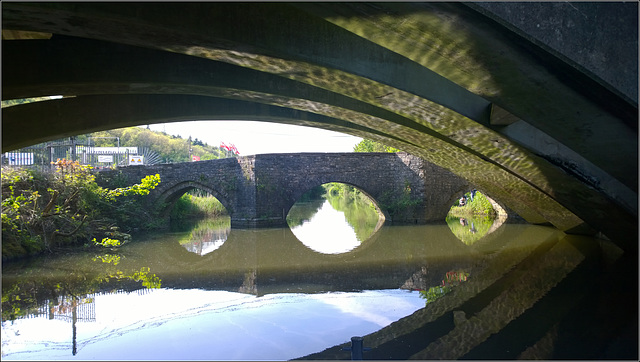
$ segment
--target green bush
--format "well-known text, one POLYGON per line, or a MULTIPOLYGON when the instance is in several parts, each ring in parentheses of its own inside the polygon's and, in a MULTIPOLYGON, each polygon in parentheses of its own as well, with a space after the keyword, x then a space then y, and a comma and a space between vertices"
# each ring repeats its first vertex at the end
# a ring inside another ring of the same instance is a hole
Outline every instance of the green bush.
POLYGON ((426 304, 429 304, 442 297, 453 290, 453 288, 468 280, 469 273, 461 270, 457 271, 452 271, 445 273, 445 279, 443 279, 441 285, 429 288, 428 290, 420 290, 420 297, 426 300, 426 304))
POLYGON ((380 206, 388 212, 392 222, 402 218, 403 215, 407 216, 413 213, 414 208, 420 204, 421 200, 411 195, 412 188, 408 181, 405 181, 405 186, 402 195, 398 197, 390 191, 385 192, 380 198, 379 202, 380 206))
POLYGON ((486 197, 486 196, 479 192, 476 192, 475 196, 471 202, 470 196, 470 192, 465 194, 467 202, 464 206, 460 206, 457 200, 455 204, 450 210, 449 215, 454 216, 467 217, 471 215, 487 215, 491 217, 495 217, 496 213, 490 201, 486 197))
POLYGON ((178 198, 171 211, 170 217, 174 221, 180 222, 189 219, 213 217, 224 215, 227 215, 227 211, 220 201, 213 196, 209 195, 195 195, 187 193, 178 198))
POLYGON ((140 217, 128 218, 132 215, 140 216, 142 208, 135 198, 148 194, 160 181, 160 175, 148 176, 142 179, 140 184, 111 190, 98 186, 95 181, 95 177, 90 171, 91 167, 67 160, 59 160, 55 163, 56 172, 41 172, 33 170, 8 167, 2 168, 2 246, 3 260, 34 254, 57 247, 90 240, 95 237, 100 238, 128 235, 118 231, 117 225, 130 227, 128 219, 140 221, 140 217))

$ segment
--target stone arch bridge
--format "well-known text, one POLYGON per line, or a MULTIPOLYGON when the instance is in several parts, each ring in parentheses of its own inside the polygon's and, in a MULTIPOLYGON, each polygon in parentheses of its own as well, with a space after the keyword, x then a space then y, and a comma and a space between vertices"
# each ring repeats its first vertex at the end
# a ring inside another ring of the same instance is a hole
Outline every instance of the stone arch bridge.
POLYGON ((440 167, 406 153, 303 153, 299 154, 268 154, 197 162, 144 166, 132 166, 100 172, 98 178, 100 183, 106 185, 115 178, 124 179, 129 184, 139 183, 142 178, 150 174, 159 174, 162 182, 146 198, 149 205, 165 217, 175 202, 186 192, 193 189, 205 190, 217 198, 225 207, 230 214, 232 227, 261 227, 286 226, 286 216, 293 205, 304 193, 314 187, 330 182, 340 182, 355 186, 373 199, 379 209, 388 221, 397 222, 424 223, 443 220, 454 201, 471 187, 467 181, 440 167))

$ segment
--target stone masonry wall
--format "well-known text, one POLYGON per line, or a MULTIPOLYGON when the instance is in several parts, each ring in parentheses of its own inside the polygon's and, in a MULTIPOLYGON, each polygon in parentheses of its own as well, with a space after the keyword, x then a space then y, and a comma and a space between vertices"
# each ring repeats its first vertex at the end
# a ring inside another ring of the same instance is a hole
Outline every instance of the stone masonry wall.
POLYGON ((307 191, 314 187, 330 182, 340 182, 355 186, 373 199, 389 221, 404 223, 423 223, 443 220, 456 198, 470 187, 468 183, 450 172, 414 156, 404 153, 302 153, 298 154, 269 154, 227 159, 151 166, 131 166, 112 171, 103 171, 98 174, 98 182, 103 185, 115 187, 138 183, 147 175, 159 173, 162 182, 147 198, 149 206, 166 216, 174 203, 183 193, 195 188, 209 192, 225 206, 230 214, 233 227, 261 227, 286 226, 286 216, 293 204, 307 191))
POLYGON ((99 184, 107 186, 121 186, 139 183, 142 178, 148 175, 159 174, 161 179, 160 184, 150 194, 146 199, 149 206, 155 208, 162 214, 168 212, 175 201, 188 191, 196 188, 209 192, 219 200, 231 214, 251 214, 251 210, 245 208, 252 203, 254 196, 250 185, 253 179, 245 177, 246 169, 252 169, 253 158, 245 157, 239 163, 237 159, 226 159, 187 163, 166 164, 147 166, 129 166, 120 168, 116 170, 103 171, 98 174, 97 180, 99 184), (244 167, 240 165, 249 165, 244 167))

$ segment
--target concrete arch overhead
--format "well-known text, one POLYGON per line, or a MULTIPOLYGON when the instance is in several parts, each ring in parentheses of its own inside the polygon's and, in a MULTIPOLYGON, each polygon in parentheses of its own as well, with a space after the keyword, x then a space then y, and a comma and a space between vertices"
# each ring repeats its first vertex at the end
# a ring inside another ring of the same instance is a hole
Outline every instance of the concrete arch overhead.
MULTIPOLYGON (((128 52, 91 52, 70 38, 65 52, 59 35, 85 39, 88 43, 104 41, 227 63, 271 77, 263 88, 246 86, 257 75, 243 71, 234 85, 215 80, 221 77, 220 67, 200 87, 182 88, 186 80, 157 77, 157 83, 136 81, 130 72, 113 72, 115 82, 100 85, 100 68, 80 59, 75 69, 90 69, 74 79, 72 67, 62 68, 58 84, 46 71, 29 79, 30 87, 20 88, 20 79, 3 85, 3 94, 33 95, 38 87, 71 96, 94 94, 88 96, 3 109, 3 149, 22 133, 25 119, 37 129, 55 119, 69 133, 82 133, 109 124, 115 127, 138 124, 134 116, 116 119, 117 107, 136 108, 129 103, 144 99, 142 106, 151 105, 151 93, 169 94, 175 103, 183 102, 194 94, 252 101, 252 115, 264 115, 267 120, 283 121, 283 117, 270 119, 268 113, 280 107, 331 122, 310 122, 304 117, 303 124, 343 129, 396 146, 454 172, 486 190, 532 223, 548 222, 567 232, 601 231, 611 238, 625 240, 637 233, 637 105, 622 87, 596 71, 606 71, 605 66, 587 71, 574 65, 578 60, 558 53, 494 16, 498 12, 460 4, 429 3, 411 4, 263 4, 199 3, 181 4, 3 3, 3 29, 15 30, 2 39, 25 37, 19 31, 51 32, 52 38, 23 46, 48 55, 30 64, 46 70, 47 58, 75 61, 74 48, 81 54, 98 54, 114 64, 128 52), (104 99, 99 120, 87 121, 91 112, 82 105, 99 104, 104 99), (113 94, 125 94, 115 103, 113 94)), ((3 62, 15 65, 3 72, 10 75, 24 59, 15 51, 3 51, 3 62)), ((175 118, 155 115, 149 110, 146 118, 155 122, 190 119, 186 110, 175 118)), ((637 45, 637 4, 635 23, 615 26, 632 27, 637 45)), ((222 117, 224 110, 210 110, 196 116, 213 114, 222 117)), ((185 61, 171 64, 186 73, 185 61)), ((299 123, 299 119, 290 118, 284 122, 299 123)), ((614 14, 600 11, 599 17, 614 14)), ((557 16, 572 17, 567 11, 557 16)), ((596 16, 583 10, 583 16, 596 16)))

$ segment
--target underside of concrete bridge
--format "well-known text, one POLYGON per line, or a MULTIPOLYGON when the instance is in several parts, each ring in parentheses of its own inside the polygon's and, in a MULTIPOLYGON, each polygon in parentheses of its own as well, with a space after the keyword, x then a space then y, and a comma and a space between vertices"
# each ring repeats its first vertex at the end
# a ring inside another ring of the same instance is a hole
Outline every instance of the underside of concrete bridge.
POLYGON ((2 108, 2 152, 58 138, 119 127, 189 120, 254 120, 312 126, 369 138, 417 155, 456 174, 483 189, 531 223, 550 224, 568 233, 602 233, 627 250, 637 251, 638 123, 637 100, 637 3, 188 3, 2 3, 2 100, 59 95, 66 98, 2 108))

